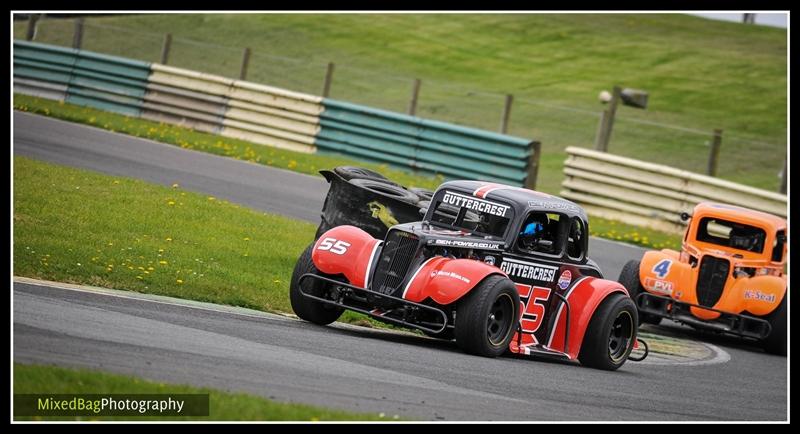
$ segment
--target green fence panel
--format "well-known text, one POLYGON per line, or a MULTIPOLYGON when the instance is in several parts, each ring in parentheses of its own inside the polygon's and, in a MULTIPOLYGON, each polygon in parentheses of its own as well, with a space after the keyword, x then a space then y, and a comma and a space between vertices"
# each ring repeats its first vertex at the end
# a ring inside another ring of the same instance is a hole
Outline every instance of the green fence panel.
POLYGON ((37 83, 66 85, 64 100, 71 103, 134 116, 140 116, 150 70, 149 63, 113 56, 38 43, 14 40, 14 77, 29 88, 37 83))
POLYGON ((323 99, 324 109, 320 116, 320 129, 315 142, 320 153, 337 153, 368 161, 417 171, 426 174, 440 174, 449 179, 466 178, 500 182, 520 186, 525 184, 532 146, 531 140, 406 115, 330 99, 323 99))

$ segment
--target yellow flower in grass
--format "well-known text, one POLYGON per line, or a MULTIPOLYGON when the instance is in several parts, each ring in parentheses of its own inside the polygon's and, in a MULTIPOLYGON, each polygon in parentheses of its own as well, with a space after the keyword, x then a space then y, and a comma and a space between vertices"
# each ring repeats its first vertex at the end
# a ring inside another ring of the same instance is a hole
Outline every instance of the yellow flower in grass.
POLYGON ((178 279, 175 281, 179 284, 182 284, 183 282, 183 280, 179 279, 178 279))
POLYGON ((159 264, 163 265, 167 265, 168 263, 168 262, 164 260, 160 260, 162 261, 159 261, 159 264))

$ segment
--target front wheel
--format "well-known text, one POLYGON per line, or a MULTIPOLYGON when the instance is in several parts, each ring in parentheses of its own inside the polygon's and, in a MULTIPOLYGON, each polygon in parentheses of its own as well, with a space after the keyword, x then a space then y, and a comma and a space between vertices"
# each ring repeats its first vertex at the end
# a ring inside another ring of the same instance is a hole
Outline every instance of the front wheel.
POLYGON ((778 307, 767 318, 771 326, 771 332, 763 342, 763 346, 767 353, 783 356, 787 355, 787 330, 786 307, 786 298, 789 296, 787 291, 778 307))
MULTIPOLYGON (((645 291, 644 287, 642 285, 639 277, 640 261, 632 260, 626 263, 623 268, 617 281, 626 288, 632 300, 634 300, 634 305, 637 296, 645 291)), ((656 315, 640 312, 639 315, 640 325, 645 323, 650 324, 657 325, 661 322, 662 318, 656 315)))
POLYGON ((578 358, 581 363, 590 367, 606 370, 616 370, 625 363, 635 343, 638 318, 635 304, 630 298, 620 293, 613 293, 604 300, 594 313, 585 334, 578 358))
POLYGON ((508 278, 497 275, 493 275, 486 278, 459 301, 456 310, 454 333, 457 345, 467 353, 488 357, 497 357, 506 351, 511 340, 519 317, 519 297, 516 287, 508 278))
MULTIPOLYGON (((313 241, 299 257, 294 269, 290 284, 290 302, 293 310, 298 317, 304 320, 321 325, 327 325, 337 320, 345 309, 316 301, 303 296, 300 292, 300 285, 299 280, 302 275, 309 273, 329 277, 319 271, 313 263, 311 256, 314 245, 313 241)), ((327 283, 314 279, 307 279, 303 281, 303 292, 317 296, 324 296, 327 283)))

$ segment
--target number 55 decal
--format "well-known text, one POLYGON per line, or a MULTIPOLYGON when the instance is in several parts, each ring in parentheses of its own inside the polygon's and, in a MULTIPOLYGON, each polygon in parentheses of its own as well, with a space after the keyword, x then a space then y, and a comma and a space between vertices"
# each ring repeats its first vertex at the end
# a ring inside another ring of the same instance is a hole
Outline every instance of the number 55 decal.
POLYGON ((522 337, 522 344, 534 344, 539 343, 533 334, 540 328, 545 314, 545 305, 542 303, 548 301, 552 289, 545 287, 540 287, 522 284, 516 284, 521 300, 521 316, 520 321, 521 329, 525 332, 522 337))
POLYGON ((334 238, 327 237, 321 241, 317 249, 324 251, 329 251, 334 254, 341 255, 346 254, 347 248, 352 245, 342 240, 337 240, 334 238))
POLYGON ((664 259, 654 266, 652 272, 657 274, 658 278, 663 278, 667 275, 672 264, 672 261, 668 259, 664 259))

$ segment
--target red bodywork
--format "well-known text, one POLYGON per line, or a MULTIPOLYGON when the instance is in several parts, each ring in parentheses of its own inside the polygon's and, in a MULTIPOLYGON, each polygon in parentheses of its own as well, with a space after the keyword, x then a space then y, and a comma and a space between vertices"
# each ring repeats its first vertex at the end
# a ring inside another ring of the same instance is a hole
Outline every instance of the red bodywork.
MULTIPOLYGON (((558 303, 555 313, 546 311, 555 290, 555 282, 548 288, 516 283, 521 298, 520 315, 523 330, 538 330, 537 335, 547 337, 546 342, 539 342, 534 334, 525 333, 512 339, 509 349, 512 353, 531 354, 538 345, 544 349, 563 353, 571 359, 577 359, 585 332, 596 309, 607 296, 615 292, 628 293, 621 283, 585 276, 575 278, 564 293, 570 305, 570 318, 568 347, 564 348, 564 337, 567 331, 566 323, 567 317, 563 303, 558 303), (549 330, 540 327, 548 323, 556 324, 549 330), (554 313, 557 319, 553 322, 547 321, 554 313)), ((436 256, 425 261, 416 271, 404 288, 401 298, 418 303, 430 299, 442 306, 452 305, 488 276, 495 274, 509 276, 499 268, 473 259, 458 259, 436 256)), ((353 285, 368 289, 367 281, 376 257, 380 252, 382 242, 355 226, 339 226, 324 233, 315 243, 312 258, 315 265, 321 272, 333 275, 343 275, 353 285)), ((565 266, 558 270, 560 274, 569 267, 565 266)))

